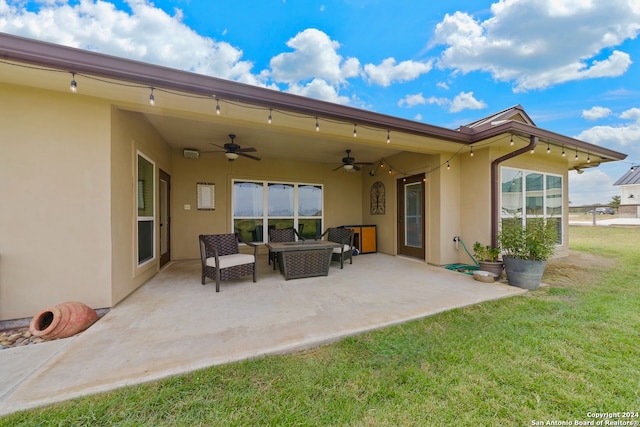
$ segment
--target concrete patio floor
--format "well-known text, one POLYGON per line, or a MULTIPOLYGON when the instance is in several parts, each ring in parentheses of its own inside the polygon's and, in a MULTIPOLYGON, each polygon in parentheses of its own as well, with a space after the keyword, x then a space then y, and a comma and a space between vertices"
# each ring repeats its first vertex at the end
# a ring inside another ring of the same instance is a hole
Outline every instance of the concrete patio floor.
POLYGON ((258 283, 253 283, 250 277, 222 282, 220 294, 215 292, 215 284, 209 281, 205 287, 200 284, 200 261, 174 261, 83 333, 70 338, 0 351, 0 415, 126 386, 155 380, 211 366, 264 355, 288 353, 325 344, 347 336, 431 315, 440 312, 485 301, 521 294, 526 291, 501 283, 482 283, 467 275, 428 265, 420 261, 381 254, 368 254, 354 257, 353 265, 346 264, 343 270, 333 262, 328 276, 285 281, 281 273, 272 271, 265 256, 259 260, 258 283))

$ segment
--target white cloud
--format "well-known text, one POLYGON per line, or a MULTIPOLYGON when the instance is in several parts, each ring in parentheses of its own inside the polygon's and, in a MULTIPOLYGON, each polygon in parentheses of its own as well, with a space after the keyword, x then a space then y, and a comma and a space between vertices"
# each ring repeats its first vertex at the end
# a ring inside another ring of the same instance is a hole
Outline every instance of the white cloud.
POLYGON ((403 107, 411 108, 418 105, 433 104, 443 107, 448 107, 449 112, 456 113, 468 109, 481 109, 486 107, 487 104, 474 98, 473 92, 461 92, 453 98, 453 100, 443 97, 438 97, 432 96, 428 98, 425 98, 422 93, 406 95, 404 98, 398 101, 398 106, 403 107))
POLYGON ((396 64, 396 60, 392 57, 384 59, 380 65, 366 64, 364 67, 365 74, 369 82, 382 86, 387 87, 393 82, 405 82, 414 80, 423 74, 427 73, 432 70, 433 61, 430 60, 425 62, 413 61, 407 60, 396 64))
POLYGON ((596 126, 583 131, 575 138, 598 145, 610 147, 627 147, 637 145, 638 141, 640 141, 640 123, 636 123, 626 126, 622 125, 618 126, 596 126))
POLYGON ((438 87, 447 90, 449 90, 449 87, 447 83, 445 82, 439 82, 435 85, 438 87))
POLYGON ((360 74, 360 62, 355 58, 349 58, 345 60, 336 52, 341 44, 330 39, 328 35, 319 30, 310 28, 299 33, 287 42, 287 45, 295 51, 282 53, 272 58, 270 64, 272 70, 270 76, 274 81, 292 84, 316 78, 321 79, 334 85, 345 83, 347 78, 356 77, 360 74))
POLYGON ((321 79, 314 79, 305 85, 291 84, 286 91, 287 92, 311 98, 319 99, 340 104, 349 104, 349 98, 345 96, 340 96, 334 86, 321 79))
POLYGON ((612 48, 619 46, 626 40, 635 38, 640 31, 640 8, 636 1, 620 0, 601 1, 575 0, 561 2, 554 0, 500 0, 491 6, 492 17, 483 21, 476 20, 467 13, 459 12, 449 14, 436 26, 434 44, 446 45, 437 65, 443 68, 450 68, 463 73, 479 70, 491 73, 496 80, 513 82, 515 92, 543 88, 569 81, 593 78, 619 76, 627 71, 631 63, 629 54, 612 48))
POLYGON ((131 13, 119 10, 111 3, 104 1, 82 1, 72 6, 65 0, 40 2, 40 9, 35 13, 20 7, 11 6, 4 0, 0 0, 0 31, 69 46, 142 61, 253 84, 262 84, 259 77, 251 74, 252 62, 241 60, 242 51, 224 42, 217 42, 211 38, 200 36, 182 22, 182 12, 178 9, 173 17, 169 15, 146 0, 127 0, 131 13))
POLYGON ((486 108, 487 104, 474 98, 473 92, 460 92, 453 100, 449 109, 451 113, 459 112, 466 109, 472 109, 474 110, 486 108))
POLYGON ((619 194, 619 189, 612 184, 616 181, 600 169, 586 170, 582 175, 575 172, 569 172, 569 188, 570 190, 569 199, 572 205, 576 206, 592 204, 608 203, 613 195, 619 194))
POLYGON ((640 157, 640 149, 638 142, 640 139, 640 108, 633 107, 623 112, 618 116, 622 119, 631 121, 633 123, 614 126, 596 126, 583 131, 575 138, 601 146, 623 148, 627 151, 630 150, 635 152, 633 156, 635 158, 640 157))
POLYGON ((582 117, 587 120, 592 121, 604 118, 609 116, 613 112, 608 108, 597 106, 590 108, 592 109, 582 111, 582 117))
POLYGON ((407 95, 402 99, 398 102, 398 106, 411 108, 417 105, 434 104, 441 106, 446 106, 451 104, 451 101, 449 99, 442 97, 438 98, 433 96, 426 99, 421 92, 416 94, 411 94, 407 95))
POLYGON ((627 110, 622 113, 621 113, 619 117, 626 120, 632 120, 638 122, 640 122, 640 108, 632 108, 628 110, 627 110))

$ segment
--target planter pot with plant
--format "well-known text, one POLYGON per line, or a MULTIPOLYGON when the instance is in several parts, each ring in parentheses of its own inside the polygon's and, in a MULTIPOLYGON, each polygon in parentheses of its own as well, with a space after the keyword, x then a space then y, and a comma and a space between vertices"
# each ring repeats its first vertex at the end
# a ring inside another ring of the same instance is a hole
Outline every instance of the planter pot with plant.
POLYGON ((557 232, 554 222, 546 221, 542 218, 527 218, 526 225, 522 225, 522 218, 517 218, 503 220, 502 228, 498 236, 498 240, 503 251, 503 260, 508 283, 511 285, 527 289, 533 290, 539 287, 546 265, 546 260, 553 255, 557 241, 557 232))
POLYGON ((487 271, 495 275, 495 280, 499 280, 502 276, 503 268, 503 262, 497 258, 499 258, 501 251, 500 247, 494 247, 490 245, 483 245, 479 242, 475 242, 473 247, 474 257, 479 265, 479 269, 483 271, 487 271))

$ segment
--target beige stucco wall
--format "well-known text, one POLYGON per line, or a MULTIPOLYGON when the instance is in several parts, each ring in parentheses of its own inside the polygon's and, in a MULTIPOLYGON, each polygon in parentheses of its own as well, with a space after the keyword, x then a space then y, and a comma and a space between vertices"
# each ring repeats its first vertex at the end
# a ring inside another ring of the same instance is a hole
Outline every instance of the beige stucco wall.
POLYGON ((111 294, 114 305, 140 286, 157 272, 159 267, 159 227, 157 219, 159 204, 159 168, 172 175, 171 152, 168 145, 142 114, 125 111, 113 107, 111 111, 111 195, 112 203, 110 207, 112 223, 112 274, 113 280, 111 294), (155 164, 155 191, 156 219, 155 223, 156 239, 156 258, 138 268, 137 261, 136 242, 137 234, 136 230, 137 208, 135 195, 137 182, 136 169, 138 151, 155 164))
POLYGON ((487 244, 491 244, 491 152, 489 148, 480 149, 476 148, 473 157, 467 155, 461 155, 458 164, 461 184, 459 188, 460 200, 460 228, 458 236, 463 240, 459 245, 457 263, 472 264, 473 262, 462 246, 462 242, 471 253, 473 244, 477 241, 487 244))
MULTIPOLYGON (((460 193, 461 205, 460 236, 471 253, 474 242, 478 241, 488 245, 491 241, 491 162, 495 159, 517 149, 509 146, 503 147, 496 147, 493 146, 474 150, 474 156, 465 155, 459 156, 460 172, 461 176, 460 193)), ((534 154, 528 152, 499 164, 504 166, 561 175, 563 180, 564 212, 568 212, 568 182, 567 161, 557 153, 547 154, 543 143, 534 154)), ((563 226, 563 245, 558 247, 556 251, 556 256, 565 256, 568 252, 568 216, 565 215, 563 226)), ((458 262, 471 263, 469 256, 461 248, 458 262)))
POLYGON ((2 206, 0 210, 0 320, 30 317, 42 308, 71 300, 80 301, 93 307, 106 307, 111 305, 110 285, 111 281, 110 174, 110 138, 109 105, 102 101, 77 94, 52 92, 0 85, 0 202, 2 206))
MULTIPOLYGON (((199 258, 198 234, 232 233, 231 204, 231 187, 233 179, 261 180, 318 184, 324 185, 324 228, 348 224, 359 224, 362 220, 362 181, 360 173, 346 173, 340 170, 333 172, 334 164, 319 164, 263 157, 260 162, 244 158, 229 162, 222 153, 202 154, 199 159, 185 159, 181 150, 173 150, 172 155, 172 223, 171 227, 172 259, 177 260, 199 258), (214 183, 216 209, 212 211, 197 211, 196 186, 198 182, 214 183)), ((266 252, 264 246, 261 251, 266 252)))
POLYGON ((363 173, 363 224, 376 224, 377 234, 378 252, 397 255, 397 181, 405 176, 409 176, 424 173, 425 177, 426 204, 425 209, 425 257, 427 262, 438 265, 443 263, 443 259, 453 256, 446 244, 441 241, 443 234, 457 232, 459 225, 457 185, 458 179, 456 174, 439 167, 442 162, 441 156, 425 155, 410 153, 401 153, 384 160, 384 169, 375 164, 375 176, 371 176, 367 173, 363 173), (369 194, 372 184, 377 181, 381 181, 385 185, 386 201, 386 210, 384 215, 371 215, 369 205, 369 194), (390 164, 392 168, 392 174, 388 173, 390 164))

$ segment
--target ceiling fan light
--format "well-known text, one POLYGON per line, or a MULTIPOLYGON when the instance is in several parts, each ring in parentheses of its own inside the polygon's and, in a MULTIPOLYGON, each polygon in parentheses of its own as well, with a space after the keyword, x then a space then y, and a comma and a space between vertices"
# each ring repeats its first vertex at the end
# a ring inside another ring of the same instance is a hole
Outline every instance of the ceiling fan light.
POLYGON ((353 170, 354 166, 351 164, 345 164, 343 167, 344 169, 348 171, 353 170))
POLYGON ((236 159, 240 156, 236 153, 230 152, 226 152, 225 155, 231 161, 236 159))

